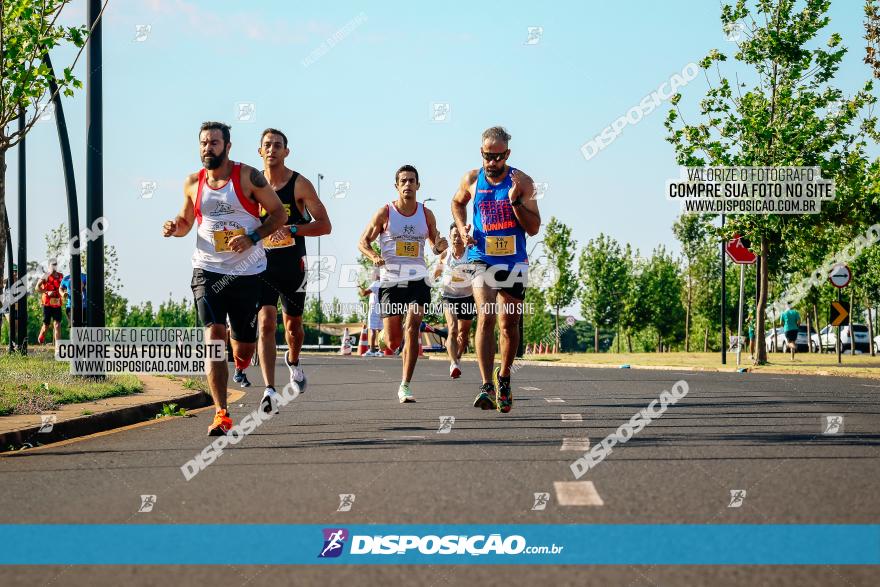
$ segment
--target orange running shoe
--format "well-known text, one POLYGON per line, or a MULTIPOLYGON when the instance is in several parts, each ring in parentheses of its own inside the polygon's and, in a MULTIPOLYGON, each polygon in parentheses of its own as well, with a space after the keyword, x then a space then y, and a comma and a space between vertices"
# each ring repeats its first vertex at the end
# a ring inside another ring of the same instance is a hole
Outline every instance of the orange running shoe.
POLYGON ((230 429, 232 428, 233 424, 232 420, 229 416, 227 410, 222 409, 215 413, 214 419, 209 429, 208 436, 225 436, 230 429))

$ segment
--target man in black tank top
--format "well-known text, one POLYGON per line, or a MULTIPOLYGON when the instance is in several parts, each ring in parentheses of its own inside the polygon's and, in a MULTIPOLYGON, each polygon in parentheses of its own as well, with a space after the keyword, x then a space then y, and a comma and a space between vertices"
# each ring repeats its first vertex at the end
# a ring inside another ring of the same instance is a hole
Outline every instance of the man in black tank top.
POLYGON ((289 152, 287 136, 279 130, 270 128, 262 133, 259 152, 264 164, 263 172, 271 187, 275 190, 287 213, 285 225, 263 241, 267 259, 267 269, 262 275, 259 320, 259 357, 266 388, 260 408, 268 413, 276 410, 274 373, 276 357, 277 305, 280 296, 282 305, 285 338, 289 348, 284 358, 290 372, 290 380, 295 392, 305 391, 306 377, 298 362, 304 336, 302 321, 305 299, 305 236, 317 236, 330 234, 331 224, 326 211, 310 181, 284 165, 289 152))

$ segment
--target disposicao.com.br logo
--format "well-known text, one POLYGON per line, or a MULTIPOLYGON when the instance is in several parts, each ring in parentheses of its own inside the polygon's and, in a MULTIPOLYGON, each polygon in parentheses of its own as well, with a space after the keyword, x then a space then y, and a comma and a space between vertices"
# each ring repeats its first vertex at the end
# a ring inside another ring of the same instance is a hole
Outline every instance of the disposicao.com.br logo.
MULTIPOLYGON (((349 555, 405 555, 410 554, 433 555, 469 555, 474 556, 489 555, 560 554, 564 547, 555 545, 528 546, 525 537, 516 534, 503 537, 501 534, 494 533, 487 535, 391 535, 351 535, 349 555)), ((337 557, 343 552, 345 541, 350 537, 346 528, 323 529, 323 546, 319 558, 337 557)))

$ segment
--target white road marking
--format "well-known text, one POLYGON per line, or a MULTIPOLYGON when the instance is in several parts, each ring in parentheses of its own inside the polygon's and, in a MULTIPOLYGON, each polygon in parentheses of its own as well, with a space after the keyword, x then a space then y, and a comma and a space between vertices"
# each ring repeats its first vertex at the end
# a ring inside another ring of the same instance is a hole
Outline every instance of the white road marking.
POLYGON ((590 446, 589 437, 579 437, 577 438, 563 438, 563 442, 560 448, 561 451, 574 451, 585 452, 589 450, 590 446))
POLYGON ((563 399, 558 397, 553 397, 555 398, 544 398, 547 403, 565 403, 565 399, 564 401, 563 399))
POLYGON ((535 387, 528 386, 524 387, 520 387, 519 389, 521 390, 528 391, 539 391, 542 389, 535 387))
POLYGON ((597 491, 592 481, 577 481, 573 482, 555 481, 554 486, 558 504, 562 506, 601 506, 605 504, 597 491))
POLYGON ((564 421, 578 421, 578 422, 583 420, 582 415, 582 414, 577 413, 579 414, 561 414, 561 420, 564 421))

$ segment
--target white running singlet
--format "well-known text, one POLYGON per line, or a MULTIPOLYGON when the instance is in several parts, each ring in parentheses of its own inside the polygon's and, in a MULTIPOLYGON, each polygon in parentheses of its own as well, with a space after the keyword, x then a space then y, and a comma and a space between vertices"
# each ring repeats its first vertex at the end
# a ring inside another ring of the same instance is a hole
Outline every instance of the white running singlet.
POLYGON ((427 218, 422 203, 418 203, 415 212, 409 216, 400 213, 392 202, 386 205, 388 212, 388 221, 385 229, 379 236, 380 253, 385 262, 380 268, 380 281, 384 284, 423 279, 428 275, 424 256, 424 243, 428 236, 427 218))
POLYGON ((192 267, 227 275, 253 275, 261 273, 266 269, 266 258, 262 242, 237 254, 228 247, 228 241, 237 234, 247 235, 261 226, 258 203, 249 201, 244 195, 240 183, 241 163, 234 163, 230 178, 222 187, 212 188, 206 183, 206 169, 200 169, 197 195, 195 205, 195 216, 198 224, 196 246, 192 259, 192 267))

